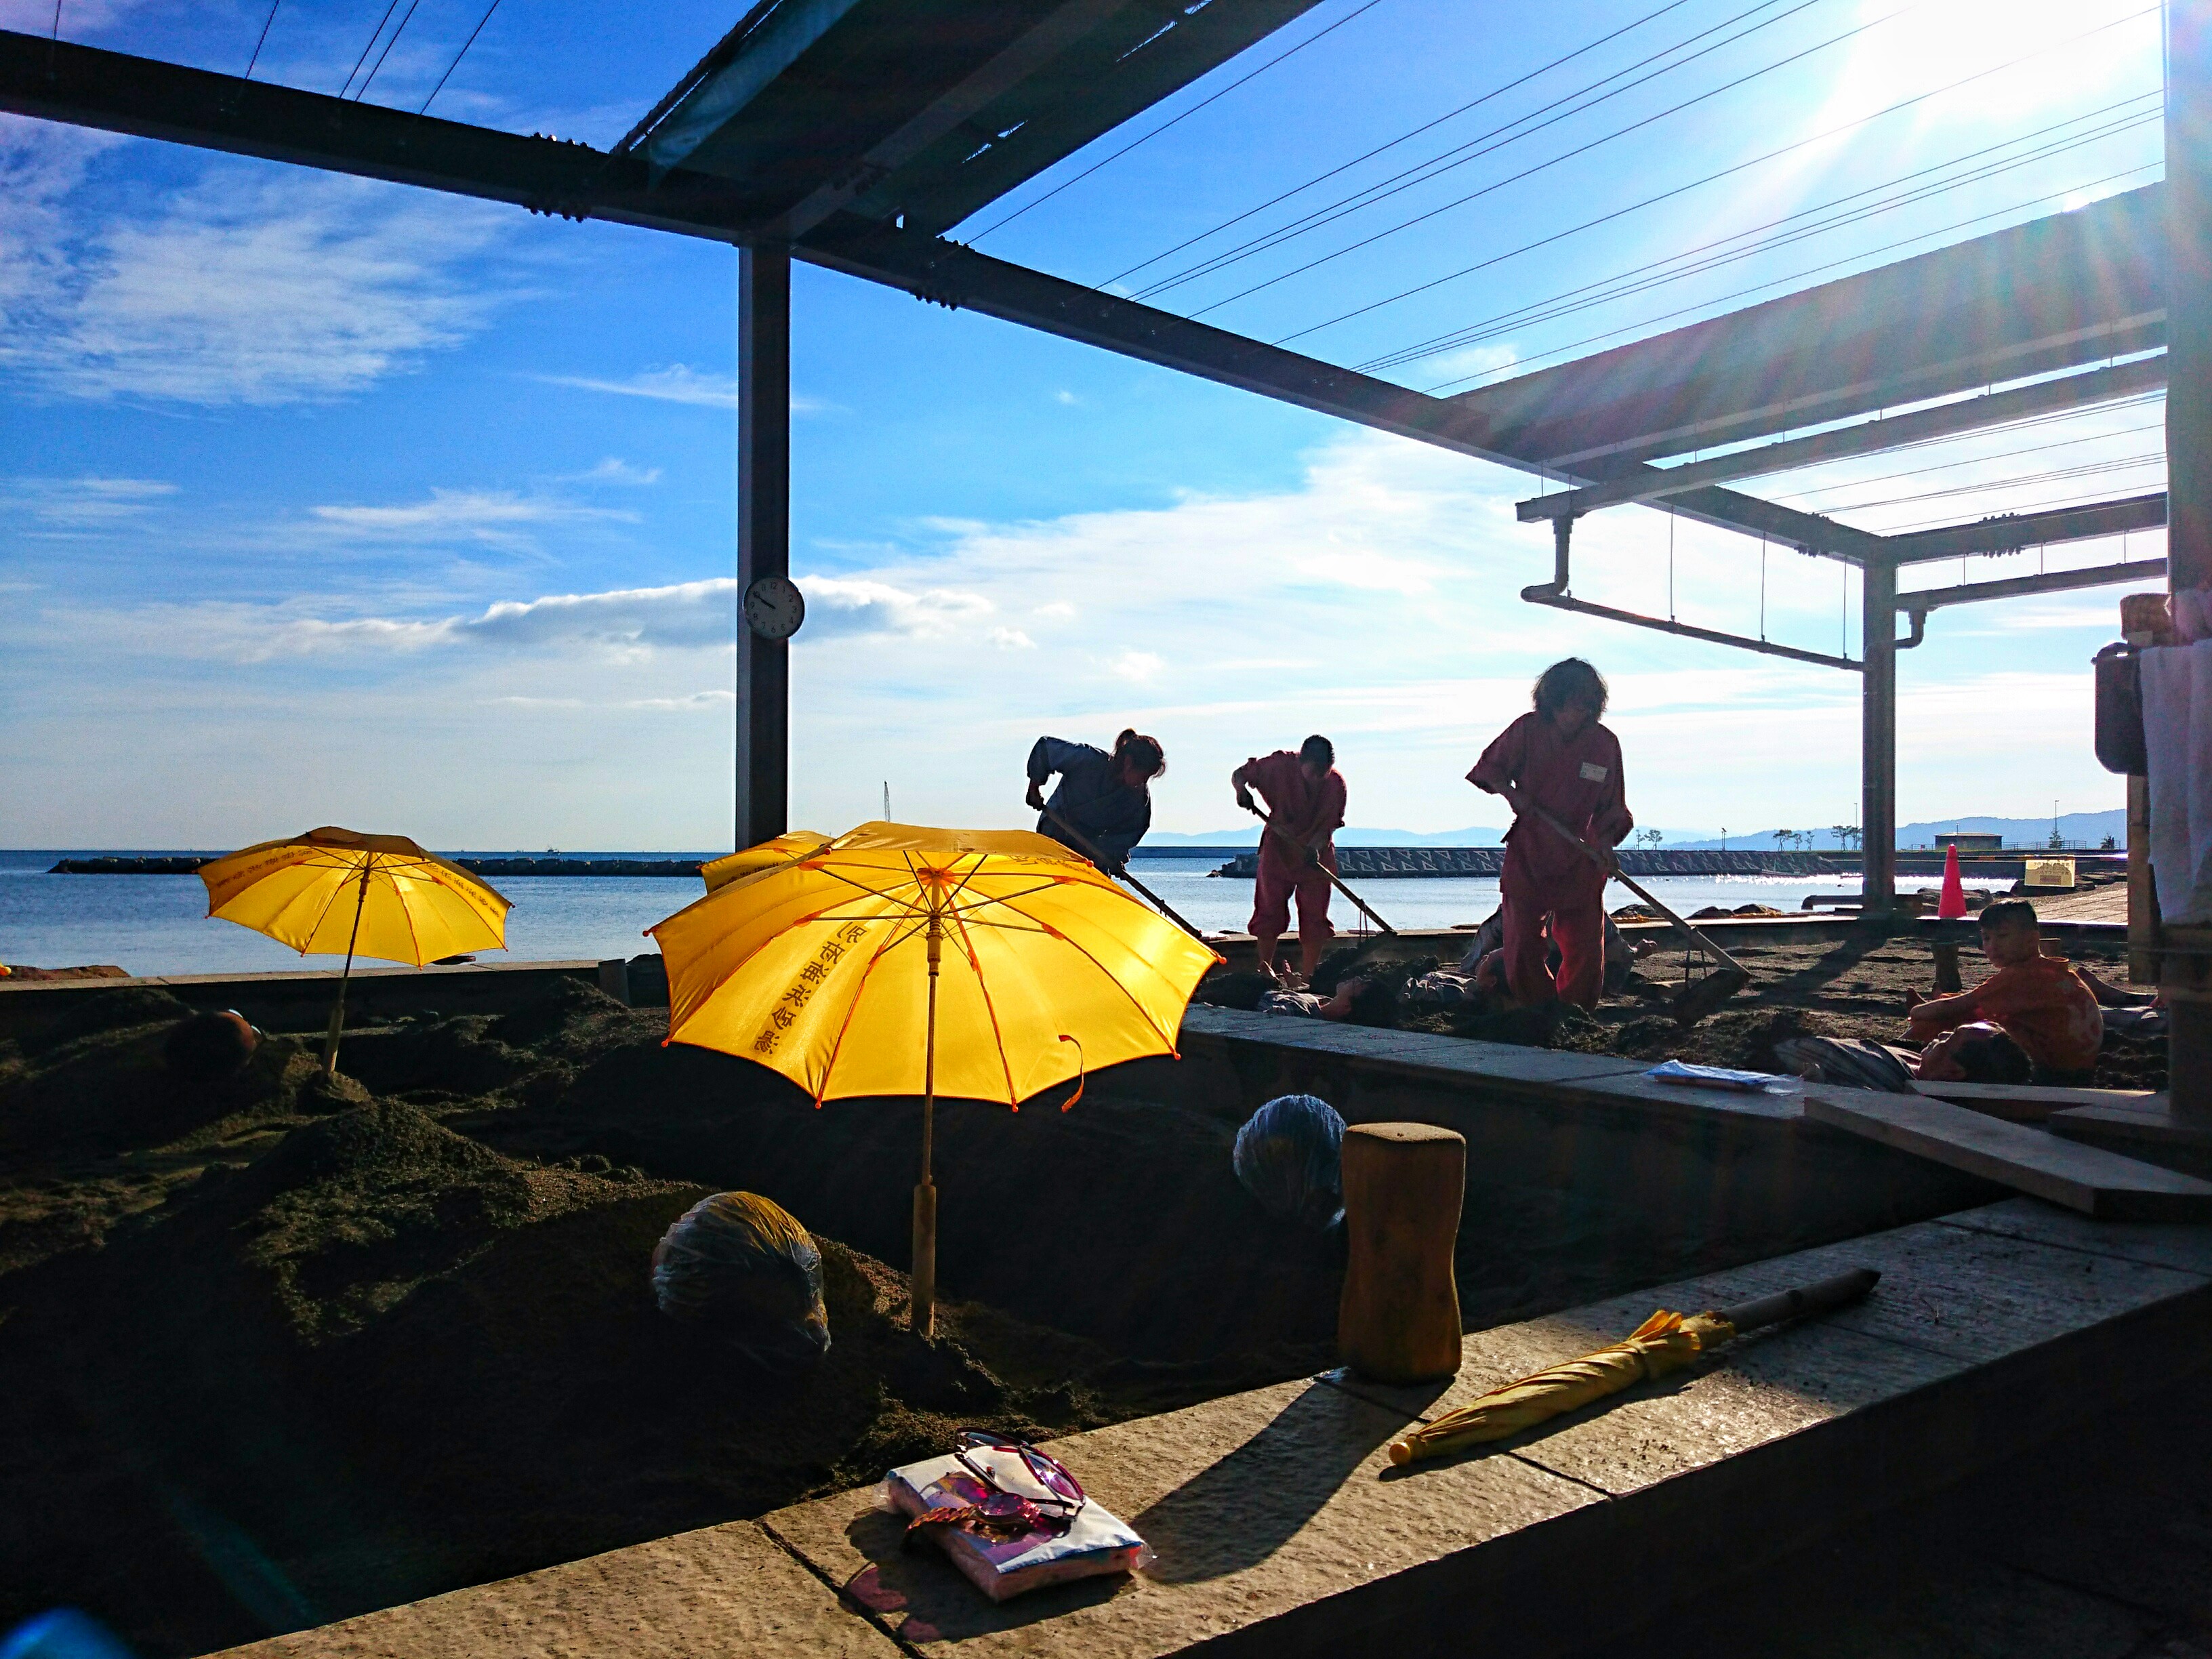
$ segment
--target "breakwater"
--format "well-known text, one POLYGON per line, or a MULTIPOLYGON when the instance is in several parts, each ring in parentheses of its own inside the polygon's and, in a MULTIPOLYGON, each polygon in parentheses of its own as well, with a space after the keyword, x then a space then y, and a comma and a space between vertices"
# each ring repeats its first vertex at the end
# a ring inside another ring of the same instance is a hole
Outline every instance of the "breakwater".
MULTIPOLYGON (((551 855, 541 857, 459 857, 449 860, 475 874, 484 876, 621 877, 698 877, 701 861, 690 859, 587 859, 551 855)), ((59 860, 49 873, 172 875, 192 874, 211 860, 195 855, 141 856, 105 855, 59 860)))
MULTIPOLYGON (((1817 854, 1765 854, 1747 851, 1668 851, 1623 849, 1617 854, 1622 871, 1635 877, 1839 874, 1841 866, 1817 854)), ((1506 852, 1504 848, 1338 848, 1339 872, 1346 878, 1498 877, 1506 852)), ((1218 876, 1250 878, 1256 875, 1258 854, 1242 852, 1213 872, 1218 876)))

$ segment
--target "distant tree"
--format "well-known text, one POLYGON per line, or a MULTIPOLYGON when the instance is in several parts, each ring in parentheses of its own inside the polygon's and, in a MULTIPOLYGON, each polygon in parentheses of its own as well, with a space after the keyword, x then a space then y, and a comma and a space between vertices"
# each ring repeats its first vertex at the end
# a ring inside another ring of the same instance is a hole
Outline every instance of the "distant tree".
POLYGON ((1838 825, 1837 829, 1839 845, 1846 848, 1856 849, 1861 845, 1863 839, 1862 830, 1856 825, 1838 825))
POLYGON ((2115 841, 2113 836, 2109 834, 2103 837, 2100 846, 2101 850, 2109 851, 2115 850, 2115 841))
POLYGON ((1645 842, 1655 850, 1659 847, 1663 838, 1663 833, 1661 830, 1655 828, 1638 832, 1638 839, 1645 842))
POLYGON ((2062 849, 2066 844, 2059 830, 2055 824, 2047 841, 2047 847, 2051 849, 2062 849))
POLYGON ((1787 829, 1778 829, 1772 835, 1778 844, 1778 850, 1786 850, 1794 841, 1796 831, 1787 829))

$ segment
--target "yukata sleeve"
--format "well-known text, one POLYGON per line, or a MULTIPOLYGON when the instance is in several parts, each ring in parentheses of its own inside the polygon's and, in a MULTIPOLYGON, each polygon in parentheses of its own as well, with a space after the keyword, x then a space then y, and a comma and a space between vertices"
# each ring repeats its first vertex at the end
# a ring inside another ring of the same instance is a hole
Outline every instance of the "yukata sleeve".
POLYGON ((1027 775, 1030 781, 1042 785, 1053 773, 1063 772, 1078 757, 1084 746, 1048 736, 1040 736, 1030 753, 1027 763, 1027 775))
POLYGON ((1526 764, 1528 716, 1524 715, 1512 723, 1492 742, 1467 775, 1469 781, 1489 793, 1498 793, 1503 785, 1517 781, 1526 764))
POLYGON ((1626 801, 1622 761, 1619 744, 1616 740, 1612 745, 1611 775, 1603 797, 1591 817, 1593 837, 1607 846, 1618 846, 1634 829, 1635 820, 1626 801))

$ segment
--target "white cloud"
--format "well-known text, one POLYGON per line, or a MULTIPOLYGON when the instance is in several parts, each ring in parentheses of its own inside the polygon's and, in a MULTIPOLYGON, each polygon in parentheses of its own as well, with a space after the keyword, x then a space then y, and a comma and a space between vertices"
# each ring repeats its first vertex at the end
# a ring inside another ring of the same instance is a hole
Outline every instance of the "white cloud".
POLYGON ((566 482, 617 484, 642 487, 656 484, 662 475, 662 469, 637 467, 617 457, 606 457, 586 471, 571 476, 566 482))
POLYGON ((1003 649, 1036 649, 1036 641, 1022 630, 1000 626, 990 629, 985 636, 989 641, 1003 649))
POLYGON ((1032 614, 1037 617, 1055 620, 1064 620, 1072 618, 1077 614, 1075 606, 1065 601, 1053 601, 1033 607, 1032 614))
POLYGON ((75 478, 21 477, 6 483, 5 493, 36 522, 64 530, 101 529, 143 517, 159 502, 177 493, 177 485, 163 481, 86 476, 75 478))
POLYGON ((1148 683, 1158 678, 1167 665, 1164 659, 1157 653, 1147 651, 1130 650, 1120 653, 1109 660, 1107 666, 1109 672, 1121 678, 1141 684, 1148 683))
MULTIPOLYGON (((536 377, 547 384, 610 394, 698 406, 736 410, 738 399, 738 380, 734 374, 696 370, 683 363, 647 368, 621 380, 598 377, 545 375, 536 377)), ((789 404, 794 416, 829 412, 837 407, 825 399, 793 393, 789 404)))
POLYGON ((428 353, 453 346, 486 321, 495 301, 461 275, 493 243, 504 215, 492 206, 337 176, 215 163, 198 184, 127 210, 86 205, 88 169, 109 141, 88 142, 68 129, 7 119, 0 132, 0 362, 18 386, 45 395, 99 401, 134 398, 216 406, 329 401, 412 368, 428 353))
POLYGON ((806 600, 809 614, 803 637, 812 642, 854 635, 893 635, 937 641, 975 627, 993 613, 993 603, 981 593, 948 588, 913 589, 878 580, 812 575, 795 579, 806 600))
POLYGON ((328 531, 350 540, 416 544, 441 544, 466 541, 514 550, 529 550, 536 545, 527 532, 530 527, 585 520, 634 521, 634 514, 588 507, 556 498, 524 496, 511 491, 461 490, 433 488, 427 500, 395 506, 319 505, 309 508, 311 517, 328 531))

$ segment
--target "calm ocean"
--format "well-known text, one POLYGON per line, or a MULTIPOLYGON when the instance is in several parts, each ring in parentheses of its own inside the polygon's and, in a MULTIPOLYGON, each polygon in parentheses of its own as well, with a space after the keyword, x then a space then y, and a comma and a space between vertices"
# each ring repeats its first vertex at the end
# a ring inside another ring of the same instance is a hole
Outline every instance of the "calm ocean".
MULTIPOLYGON (((304 957, 256 933, 205 917, 205 889, 195 876, 53 875, 47 872, 58 857, 89 855, 79 851, 0 851, 0 962, 47 967, 112 963, 136 975, 267 971, 337 964, 335 958, 304 957)), ((487 960, 597 959, 633 956, 654 948, 642 930, 701 896, 701 884, 685 878, 495 878, 492 884, 514 903, 508 918, 508 951, 487 960)), ((1360 884, 1361 895, 1396 928, 1437 928, 1480 921, 1496 907, 1498 884, 1493 878, 1376 879, 1360 884)), ((1215 860, 1147 856, 1139 851, 1138 877, 1193 923, 1206 930, 1242 929, 1250 915, 1252 882, 1206 875, 1215 860)), ((1856 878, 1652 878, 1645 884, 1677 911, 1756 902, 1796 911, 1808 894, 1855 891, 1856 878)), ((713 854, 578 852, 575 857, 702 858, 713 854)), ((1331 914, 1343 932, 1359 919, 1340 899, 1331 914)), ((1609 908, 1636 901, 1617 884, 1607 892, 1609 908)))

